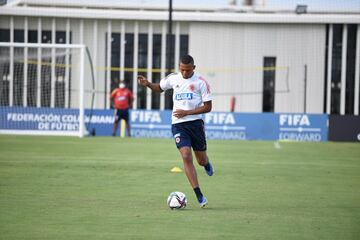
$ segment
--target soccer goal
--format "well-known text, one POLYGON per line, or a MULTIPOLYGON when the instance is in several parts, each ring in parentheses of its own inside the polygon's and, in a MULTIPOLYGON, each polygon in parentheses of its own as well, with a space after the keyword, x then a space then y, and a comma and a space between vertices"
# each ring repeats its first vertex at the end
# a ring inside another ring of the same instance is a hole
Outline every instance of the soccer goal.
POLYGON ((94 82, 91 58, 85 45, 75 44, 51 44, 29 43, 8 43, 0 42, 0 134, 7 134, 61 135, 82 137, 88 134, 85 122, 86 116, 85 109, 92 109, 93 102, 94 82))

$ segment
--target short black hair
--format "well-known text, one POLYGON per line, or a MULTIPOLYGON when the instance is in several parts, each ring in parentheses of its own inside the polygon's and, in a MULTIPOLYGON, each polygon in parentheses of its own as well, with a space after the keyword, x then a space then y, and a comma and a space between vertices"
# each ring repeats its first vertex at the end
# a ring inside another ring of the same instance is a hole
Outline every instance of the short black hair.
POLYGON ((192 56, 188 55, 185 55, 181 57, 181 63, 186 64, 190 64, 194 65, 194 60, 192 56))

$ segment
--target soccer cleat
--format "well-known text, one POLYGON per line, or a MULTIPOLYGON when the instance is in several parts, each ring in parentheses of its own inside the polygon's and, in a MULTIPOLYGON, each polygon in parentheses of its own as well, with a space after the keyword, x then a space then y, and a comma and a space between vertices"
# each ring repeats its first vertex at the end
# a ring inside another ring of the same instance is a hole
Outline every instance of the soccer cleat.
POLYGON ((202 201, 198 200, 198 201, 201 208, 205 208, 206 207, 208 203, 206 198, 203 196, 201 200, 202 201))
POLYGON ((208 162, 208 169, 205 167, 204 167, 206 172, 208 176, 212 176, 214 172, 213 169, 213 168, 210 162, 208 162))

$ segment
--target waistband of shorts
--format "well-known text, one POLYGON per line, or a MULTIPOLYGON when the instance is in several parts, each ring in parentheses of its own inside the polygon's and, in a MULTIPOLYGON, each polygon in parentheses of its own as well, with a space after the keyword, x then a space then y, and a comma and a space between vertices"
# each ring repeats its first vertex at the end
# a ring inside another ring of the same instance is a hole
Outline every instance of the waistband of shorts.
POLYGON ((171 125, 175 126, 184 125, 189 123, 202 122, 203 124, 203 119, 195 119, 197 120, 193 120, 177 123, 171 125))

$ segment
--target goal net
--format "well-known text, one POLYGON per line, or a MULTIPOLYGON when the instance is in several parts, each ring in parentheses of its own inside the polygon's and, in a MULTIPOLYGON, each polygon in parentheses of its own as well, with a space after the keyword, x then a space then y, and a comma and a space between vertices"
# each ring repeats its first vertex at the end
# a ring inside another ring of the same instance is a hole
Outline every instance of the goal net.
POLYGON ((94 87, 91 60, 85 45, 65 44, 7 43, 0 43, 0 133, 5 134, 24 134, 77 136, 82 137, 88 133, 85 123, 86 114, 85 109, 92 109, 93 87, 94 87))

